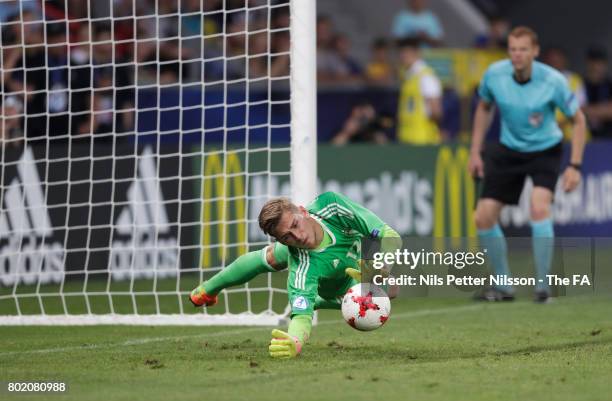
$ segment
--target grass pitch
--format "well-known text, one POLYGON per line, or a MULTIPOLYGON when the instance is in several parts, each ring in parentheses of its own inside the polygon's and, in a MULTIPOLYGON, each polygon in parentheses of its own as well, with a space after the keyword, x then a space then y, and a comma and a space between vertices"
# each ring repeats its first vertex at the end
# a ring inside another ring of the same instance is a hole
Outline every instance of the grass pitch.
POLYGON ((503 304, 476 304, 466 300, 401 299, 394 303, 391 319, 382 329, 368 333, 356 332, 342 321, 339 311, 324 311, 302 356, 294 360, 271 360, 267 354, 270 328, 218 327, 0 327, 0 381, 65 381, 69 387, 66 394, 8 394, 3 388, 0 398, 4 400, 242 400, 421 400, 612 400, 612 298, 566 297, 547 305, 537 305, 527 301, 503 304))

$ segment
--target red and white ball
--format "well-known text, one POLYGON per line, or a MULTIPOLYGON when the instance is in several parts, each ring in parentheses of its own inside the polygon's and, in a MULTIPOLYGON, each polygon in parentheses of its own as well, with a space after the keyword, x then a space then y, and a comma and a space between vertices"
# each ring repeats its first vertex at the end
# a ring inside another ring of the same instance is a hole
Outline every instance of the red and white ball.
POLYGON ((382 326, 388 319, 390 314, 391 308, 390 300, 384 290, 373 284, 366 283, 362 284, 357 284, 350 288, 345 295, 342 302, 342 313, 345 320, 351 327, 361 331, 369 331, 374 330, 382 326))

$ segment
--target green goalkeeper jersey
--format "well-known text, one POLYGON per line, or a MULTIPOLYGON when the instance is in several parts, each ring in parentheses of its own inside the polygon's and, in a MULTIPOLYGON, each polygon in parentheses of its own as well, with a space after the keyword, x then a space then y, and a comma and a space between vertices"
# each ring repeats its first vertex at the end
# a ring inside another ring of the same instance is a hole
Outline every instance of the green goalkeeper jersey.
POLYGON ((356 282, 344 273, 347 267, 358 269, 361 256, 361 241, 363 237, 382 238, 385 231, 390 229, 381 219, 369 210, 338 193, 326 192, 317 197, 307 208, 308 212, 320 223, 329 241, 323 241, 323 246, 312 250, 288 247, 276 242, 275 255, 280 254, 286 255, 286 261, 289 271, 287 286, 292 315, 312 315, 317 295, 324 299, 331 300, 344 295, 348 289, 356 282))

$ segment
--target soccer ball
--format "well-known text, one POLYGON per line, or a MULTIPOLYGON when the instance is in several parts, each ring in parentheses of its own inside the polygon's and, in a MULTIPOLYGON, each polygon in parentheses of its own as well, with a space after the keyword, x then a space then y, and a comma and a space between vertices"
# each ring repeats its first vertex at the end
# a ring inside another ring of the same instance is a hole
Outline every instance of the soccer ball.
POLYGON ((391 309, 390 301, 386 293, 379 287, 373 284, 365 283, 361 284, 357 284, 350 288, 345 295, 342 302, 342 314, 346 322, 352 327, 361 331, 369 331, 374 330, 380 327, 388 320, 391 309))

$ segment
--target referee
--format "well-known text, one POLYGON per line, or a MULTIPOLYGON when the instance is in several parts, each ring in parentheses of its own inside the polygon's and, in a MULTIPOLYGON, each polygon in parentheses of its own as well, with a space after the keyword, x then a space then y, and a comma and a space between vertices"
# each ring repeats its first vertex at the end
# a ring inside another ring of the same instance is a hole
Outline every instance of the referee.
MULTIPOLYGON (((488 256, 496 275, 509 276, 506 242, 498 221, 502 206, 517 204, 527 176, 531 177, 534 186, 530 201, 530 213, 536 274, 535 302, 548 302, 551 293, 545 278, 551 267, 553 252, 553 223, 551 219, 551 206, 556 183, 559 175, 562 150, 562 133, 556 122, 555 113, 557 108, 572 121, 573 129, 571 158, 563 173, 563 188, 566 192, 574 190, 580 182, 586 127, 585 118, 564 76, 558 71, 535 60, 539 53, 538 35, 528 27, 517 27, 510 32, 508 40, 509 58, 490 65, 485 73, 478 89, 480 99, 475 113, 469 164, 469 171, 475 177, 484 178, 482 192, 475 211, 475 221, 481 243, 488 249, 488 256), (494 102, 499 109, 501 116, 501 131, 500 142, 487 147, 483 160, 481 155, 484 137, 492 119, 494 102)), ((514 299, 513 287, 501 285, 489 288, 481 294, 480 299, 494 301, 514 299)))

